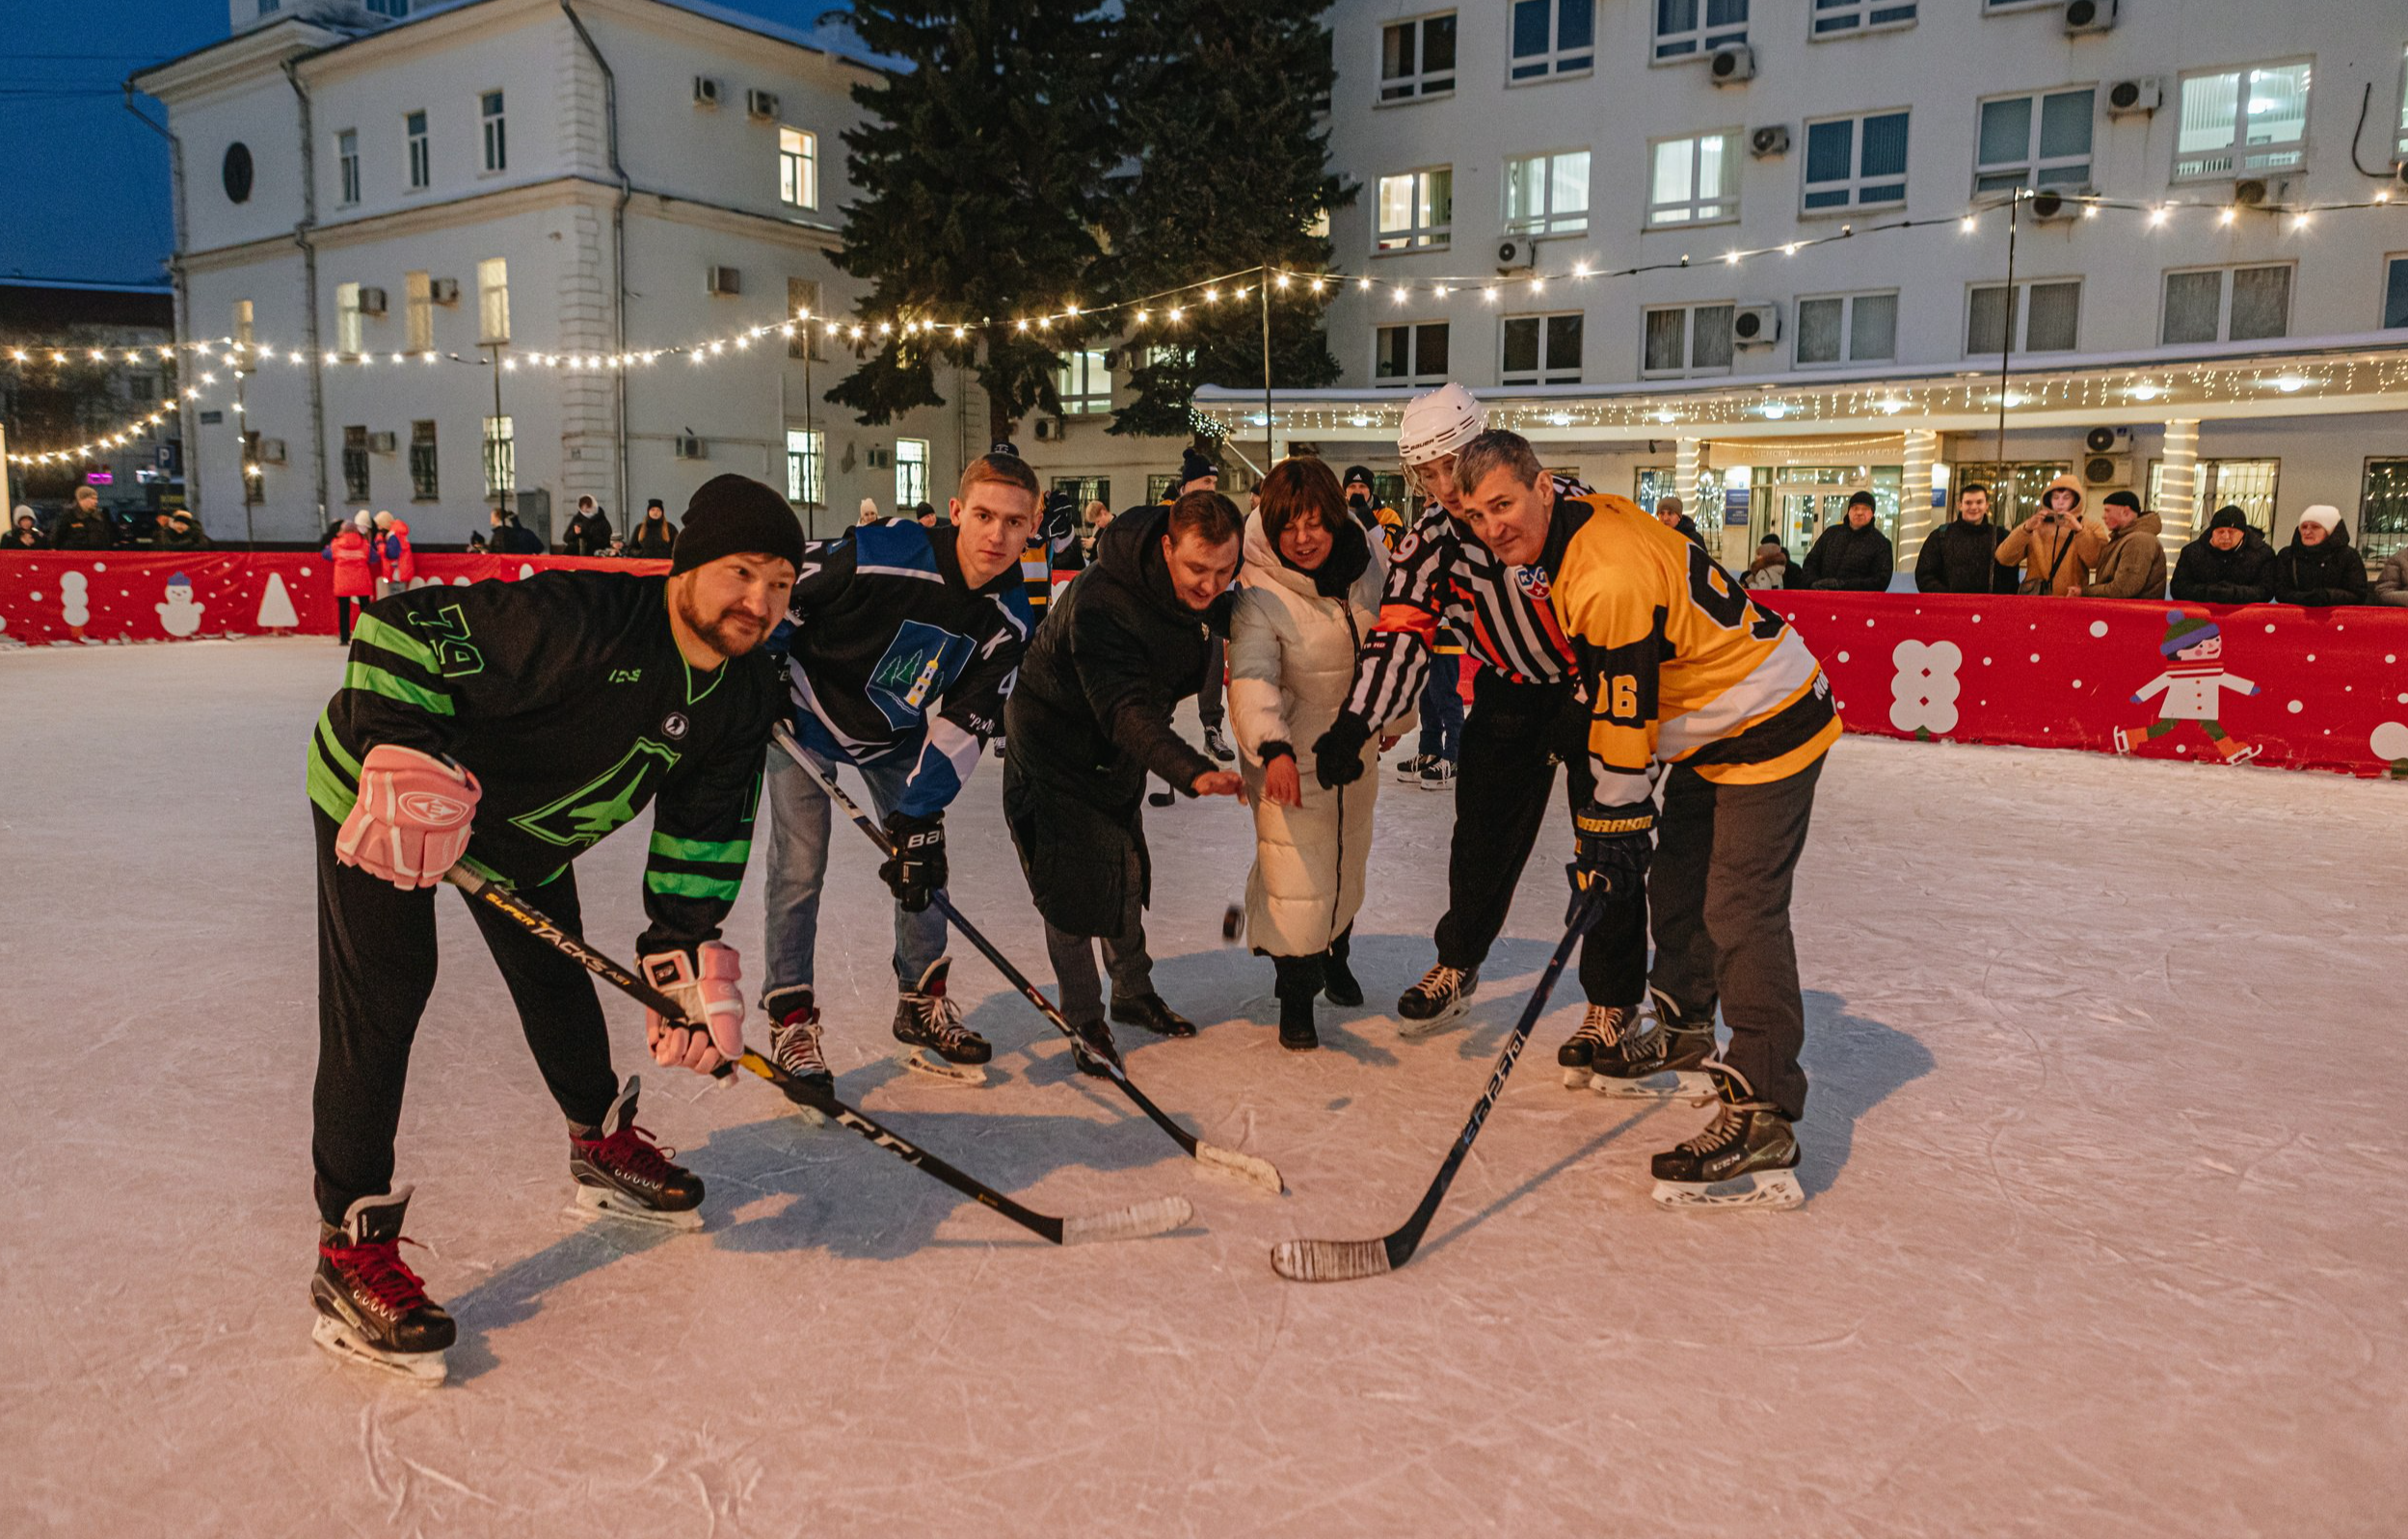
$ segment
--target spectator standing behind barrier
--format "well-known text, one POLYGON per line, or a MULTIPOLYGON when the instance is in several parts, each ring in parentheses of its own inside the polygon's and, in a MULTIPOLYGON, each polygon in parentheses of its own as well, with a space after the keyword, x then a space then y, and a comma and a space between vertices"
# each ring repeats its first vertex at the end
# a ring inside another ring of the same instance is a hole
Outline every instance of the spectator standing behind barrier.
POLYGON ((494 531, 489 544, 490 552, 500 555, 538 555, 546 553, 547 547, 542 538, 520 524, 516 515, 497 508, 491 512, 491 523, 494 531))
POLYGON ((2234 604, 2260 603, 2271 599, 2275 552, 2263 537, 2249 524, 2241 508, 2229 504, 2212 515, 2206 534, 2183 546, 2172 573, 2171 597, 2178 601, 2234 604))
POLYGON ((2103 524, 2082 520, 2082 490, 2071 477, 2060 475, 2044 491, 2041 510, 2008 534, 1997 548, 1995 560, 2003 567, 2024 569, 2017 592, 2027 595, 2073 596, 2087 582, 2090 565, 2107 541, 2103 524))
POLYGON ((2362 557, 2351 543, 2337 507, 2315 504, 2304 510, 2290 544, 2278 555, 2274 570, 2275 601, 2313 607, 2363 604, 2371 601, 2362 557))
POLYGON ((2084 597, 2121 598, 2159 598, 2165 596, 2167 568, 2161 540, 2161 519, 2154 511, 2141 511, 2136 494, 2120 491, 2106 497, 2101 515, 2110 536, 2094 561, 2094 579, 2081 588, 2084 597))
POLYGON ((575 513, 563 534, 562 552, 574 556, 599 556, 606 553, 612 534, 607 518, 592 495, 582 495, 577 501, 575 513))
POLYGON ((678 531, 676 526, 667 519, 663 503, 656 497, 648 502, 643 518, 638 522, 627 545, 626 554, 636 559, 672 559, 678 531))
POLYGON ((368 511, 360 509, 351 523, 336 522, 320 556, 333 564, 333 591, 337 607, 338 643, 348 646, 355 618, 363 603, 375 595, 375 561, 369 539, 374 527, 368 511))
POLYGON ((2408 606, 2408 547, 2404 547, 2385 560, 2372 585, 2371 597, 2374 603, 2397 606, 2408 606))
POLYGON ((1744 586, 1752 591, 1768 591, 1787 588, 1792 574, 1792 564, 1785 546, 1777 536, 1767 534, 1759 542, 1755 558, 1742 579, 1744 586))
POLYGON ((1874 525, 1875 502, 1870 492, 1859 491, 1850 497, 1841 521, 1826 528, 1804 561, 1802 586, 1828 591, 1886 592, 1893 570, 1891 542, 1874 525))
POLYGON ((157 549, 192 550, 212 548, 213 544, 188 511, 180 508, 168 511, 163 515, 156 542, 157 549))
POLYGON ((0 548, 13 549, 41 549, 44 544, 32 509, 21 504, 14 509, 11 525, 5 536, 0 536, 0 548))
POLYGON ((50 545, 57 549, 114 549, 118 543, 115 526, 101 509, 96 491, 88 485, 74 489, 72 503, 59 517, 50 533, 50 545))
POLYGON ((1995 556, 2006 533, 1991 522, 1989 488, 1979 483, 1967 483, 1957 491, 1956 517, 1928 534, 1916 561, 1915 577, 1917 592, 1978 595, 2013 592, 2013 575, 2000 566, 1995 556))
POLYGON ((1705 548, 1701 534, 1697 524, 1685 513, 1681 498, 1676 495, 1667 495, 1659 499, 1654 510, 1654 516, 1658 521, 1675 530, 1700 548, 1705 548))
POLYGON ((416 577, 415 550, 408 522, 398 518, 388 511, 379 511, 374 517, 376 542, 379 545, 382 583, 379 597, 387 592, 406 589, 416 577))

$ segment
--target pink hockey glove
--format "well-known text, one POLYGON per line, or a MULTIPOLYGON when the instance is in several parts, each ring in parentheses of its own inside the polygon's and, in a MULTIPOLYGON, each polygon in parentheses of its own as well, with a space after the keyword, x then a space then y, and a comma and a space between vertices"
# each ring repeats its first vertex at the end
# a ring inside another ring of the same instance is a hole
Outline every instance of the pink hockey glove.
POLYGON ((740 987, 739 955, 734 948, 714 941, 697 947, 699 964, 681 950, 639 957, 639 969, 647 982, 678 1004, 684 1019, 673 1022, 647 1010, 648 1044, 657 1064, 709 1074, 744 1051, 740 1025, 746 1009, 740 987))
POLYGON ((336 858, 405 890, 437 886, 465 853, 470 839, 472 817, 481 793, 476 779, 463 768, 415 750, 389 744, 371 748, 361 761, 357 801, 337 835, 336 858))

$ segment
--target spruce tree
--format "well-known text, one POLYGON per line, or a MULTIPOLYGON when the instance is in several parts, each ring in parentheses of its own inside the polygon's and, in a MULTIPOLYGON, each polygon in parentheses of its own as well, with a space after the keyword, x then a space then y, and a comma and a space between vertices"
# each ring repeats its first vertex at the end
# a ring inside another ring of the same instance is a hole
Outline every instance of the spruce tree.
MULTIPOLYGON (((1116 32, 1112 87, 1119 146, 1137 161, 1133 174, 1115 175, 1106 217, 1112 249, 1095 267, 1098 292, 1128 299, 1263 263, 1312 274, 1329 262, 1331 247, 1316 230, 1325 214, 1351 201, 1357 190, 1329 172, 1324 110, 1334 78, 1330 35, 1320 19, 1327 0, 1128 0, 1116 32)), ((1246 299, 1207 305, 1190 295, 1181 324, 1167 324, 1158 305, 1148 326, 1124 325, 1122 354, 1137 399, 1116 412, 1112 433, 1188 436, 1191 396, 1200 384, 1258 388, 1264 380, 1261 319, 1249 274, 1246 299)), ((1322 328, 1323 301, 1298 282, 1272 291, 1271 377, 1281 387, 1324 386, 1341 376, 1322 328)))
POLYGON ((990 436, 1001 438, 1032 408, 1059 409, 1055 381, 1061 350, 1079 341, 1079 328, 1016 331, 1016 318, 1075 303, 1095 255, 1104 176, 1113 160, 1102 79, 1110 29, 1091 0, 854 0, 845 19, 867 48, 903 62, 903 67, 852 92, 868 118, 843 135, 859 198, 844 209, 845 239, 836 264, 871 283, 862 314, 936 323, 939 330, 866 337, 864 362, 826 396, 877 425, 913 407, 944 405, 935 375, 939 361, 971 363, 989 400, 990 436))

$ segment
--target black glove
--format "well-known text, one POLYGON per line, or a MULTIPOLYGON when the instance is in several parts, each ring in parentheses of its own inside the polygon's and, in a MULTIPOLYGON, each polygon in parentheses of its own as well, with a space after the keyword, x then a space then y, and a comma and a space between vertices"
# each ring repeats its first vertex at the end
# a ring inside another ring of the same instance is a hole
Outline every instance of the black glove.
POLYGON ((1330 727, 1314 743, 1316 780, 1324 788, 1333 788, 1353 783, 1363 774, 1362 750, 1371 737, 1371 728, 1361 718, 1350 712, 1341 712, 1330 727))
POLYGON ((1567 868, 1573 891, 1572 912, 1577 912, 1582 899, 1592 888, 1602 886, 1611 901, 1643 897, 1651 852, 1656 809, 1650 801, 1608 807, 1589 803, 1573 814, 1576 838, 1575 859, 1567 868))
POLYGON ((932 893, 948 886, 949 876, 942 817, 920 817, 896 812, 886 818, 884 828, 893 852, 878 871, 906 913, 922 913, 928 907, 932 893))

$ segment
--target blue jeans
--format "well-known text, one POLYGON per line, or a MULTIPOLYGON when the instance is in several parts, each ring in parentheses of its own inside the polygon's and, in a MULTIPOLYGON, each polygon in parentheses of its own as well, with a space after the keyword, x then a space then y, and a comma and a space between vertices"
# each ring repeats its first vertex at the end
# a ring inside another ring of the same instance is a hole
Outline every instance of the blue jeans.
POLYGON ((1440 757, 1449 762, 1458 761, 1464 711, 1458 688, 1461 659, 1460 653, 1431 653, 1418 705, 1420 724, 1418 746, 1421 756, 1440 757))
MULTIPOLYGON (((774 1021, 789 1003, 780 997, 812 988, 819 909, 831 838, 832 806, 825 792, 781 750, 773 748, 767 759, 767 796, 772 823, 765 904, 767 969, 761 1004, 774 1021)), ((927 967, 945 954, 948 930, 943 914, 933 905, 917 915, 896 905, 894 969, 900 988, 915 988, 927 967)), ((911 757, 899 756, 858 768, 868 786, 873 814, 880 818, 901 792, 912 766, 911 757)), ((867 839, 859 841, 865 862, 877 859, 867 839)), ((831 762, 813 753, 813 761, 833 775, 831 762)))

